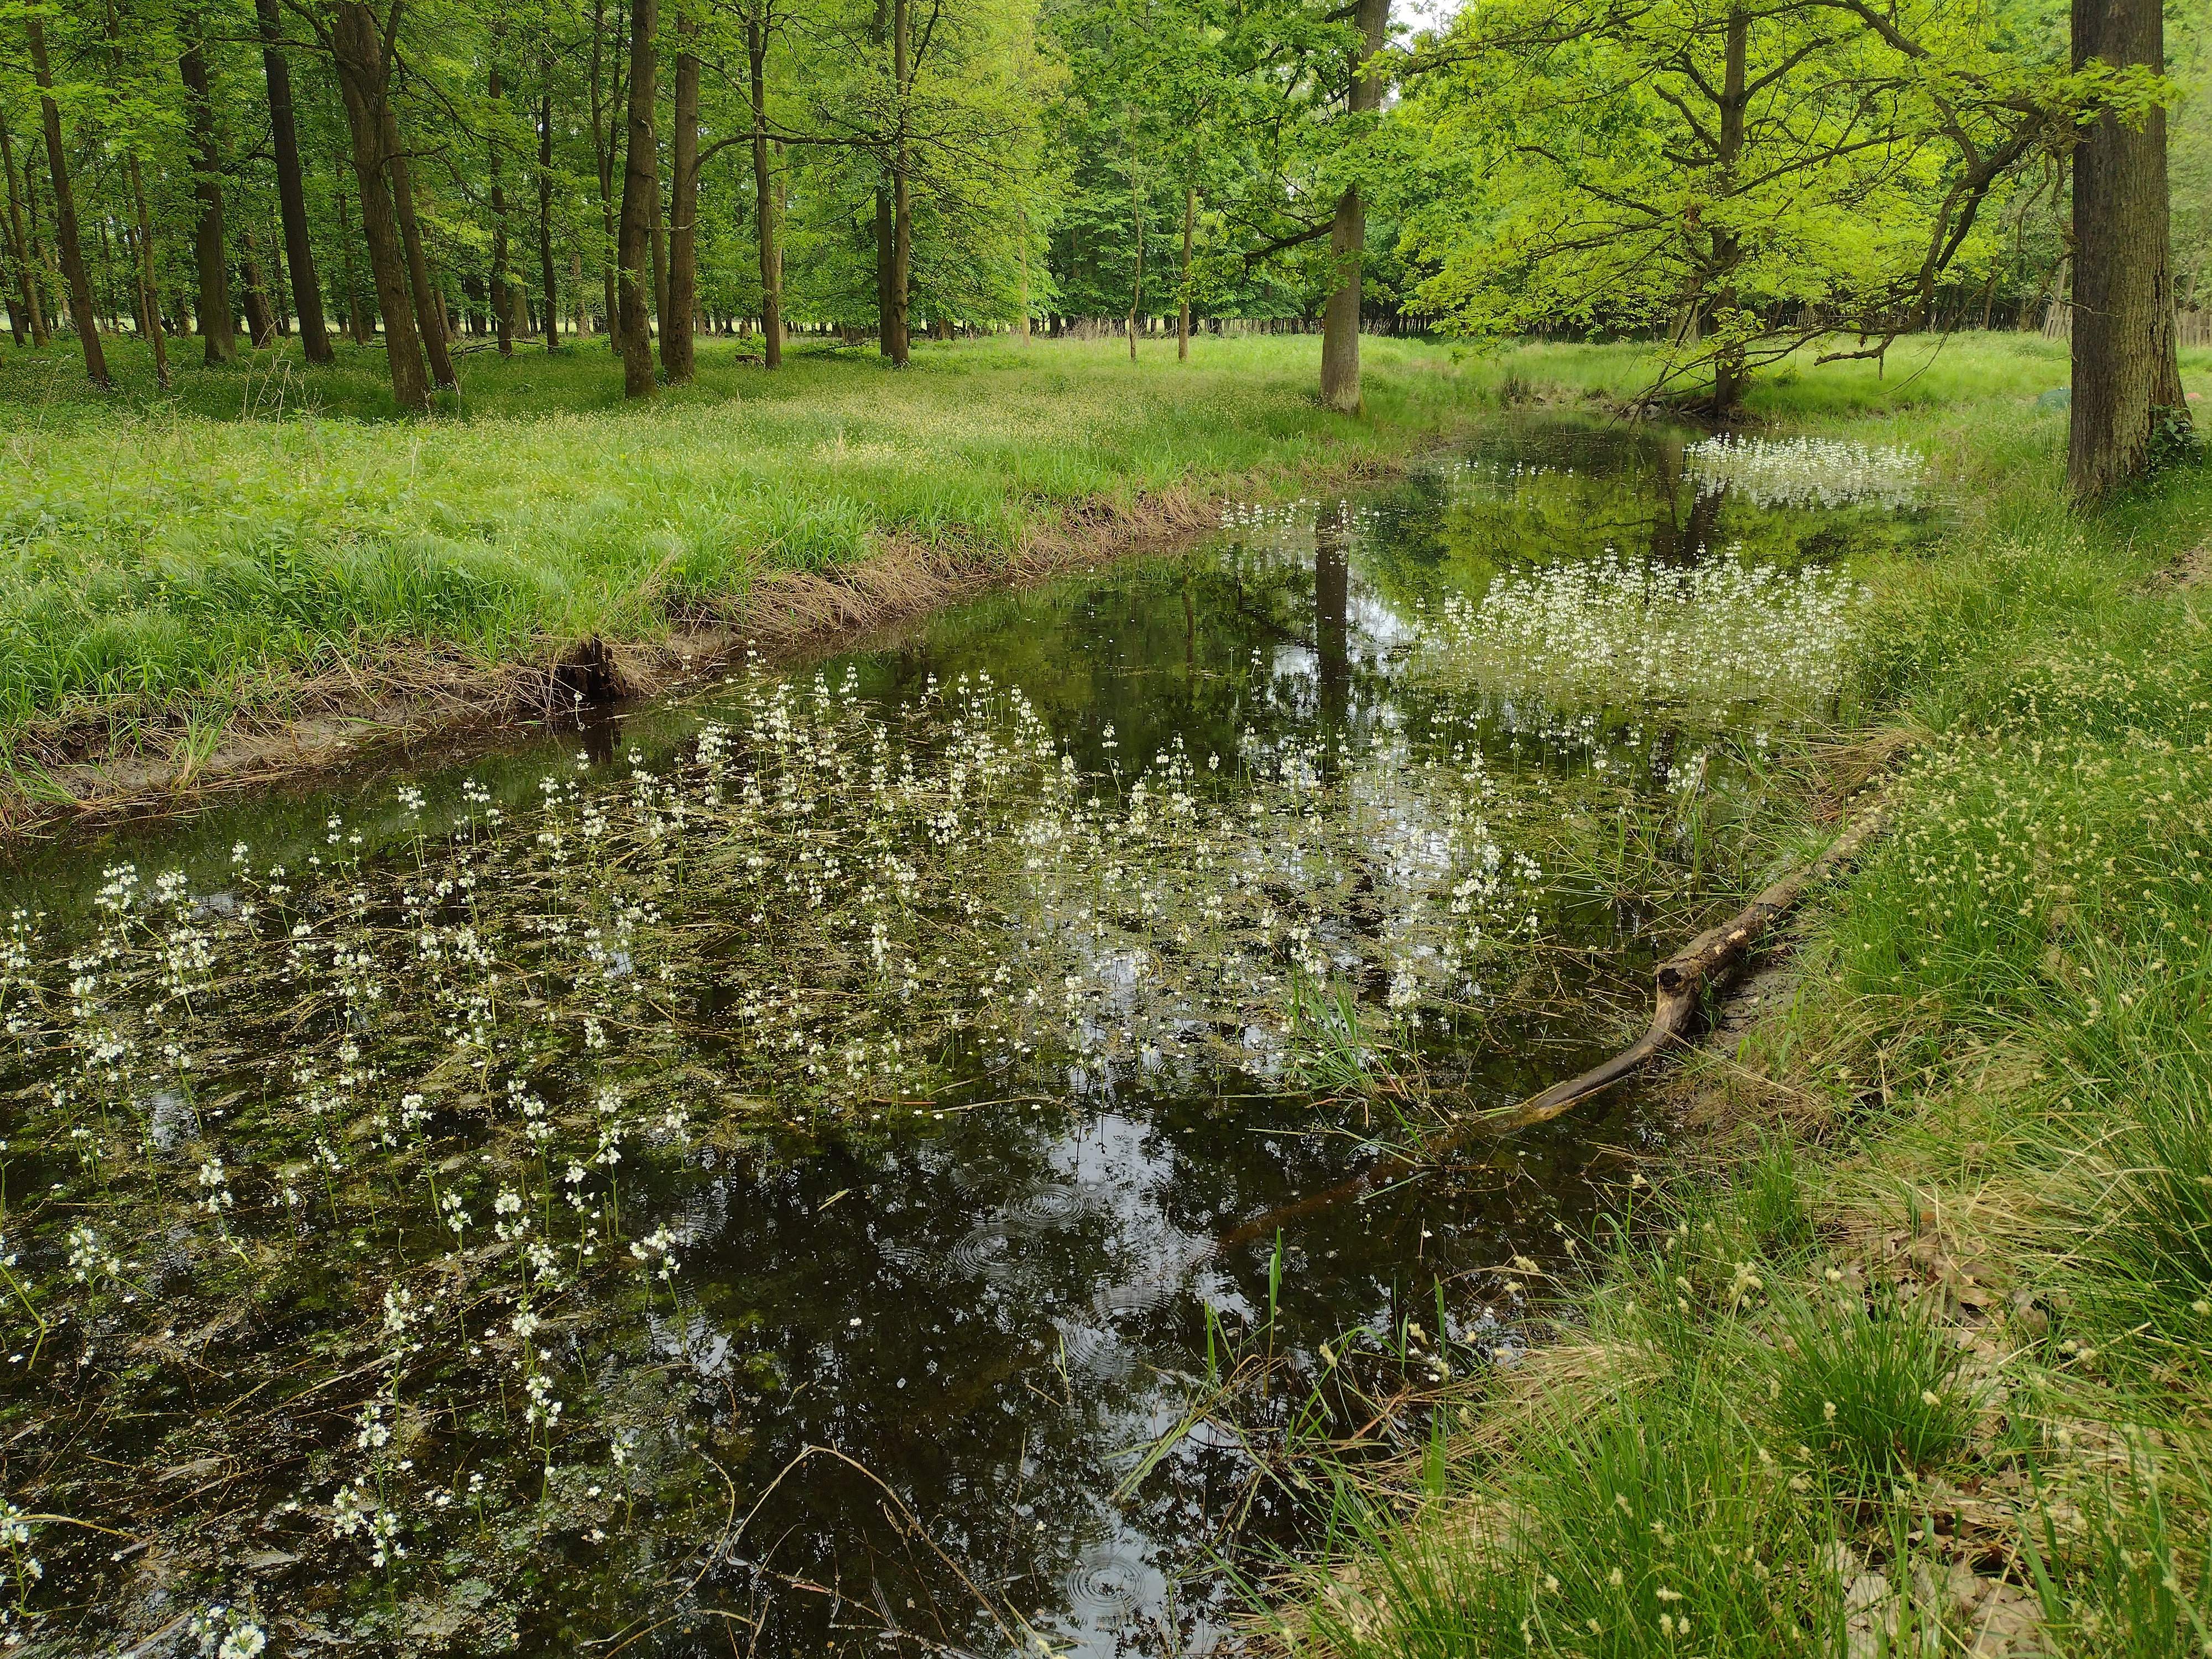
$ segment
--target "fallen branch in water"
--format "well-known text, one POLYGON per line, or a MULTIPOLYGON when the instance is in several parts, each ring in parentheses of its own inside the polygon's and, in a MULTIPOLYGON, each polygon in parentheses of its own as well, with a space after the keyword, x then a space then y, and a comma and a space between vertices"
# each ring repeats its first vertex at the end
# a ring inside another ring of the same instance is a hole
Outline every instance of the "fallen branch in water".
POLYGON ((1282 1225, 1411 1176, 1480 1135, 1497 1133, 1549 1121, 1640 1070, 1644 1065, 1686 1036, 1705 989, 1723 984, 1773 923, 1793 908, 1806 889, 1849 864, 1887 824, 1887 810, 1878 806, 1863 814, 1817 858, 1771 884, 1731 919, 1698 935, 1657 969, 1655 1014, 1647 1032, 1627 1049, 1598 1066, 1554 1085, 1510 1110, 1472 1116, 1413 1154, 1389 1156, 1358 1176, 1320 1193, 1313 1194, 1225 1231, 1214 1240, 1211 1253, 1217 1255, 1279 1230, 1282 1225))
MULTIPOLYGON (((1773 923, 1794 908, 1806 888, 1849 864, 1887 823, 1887 812, 1879 806, 1863 814, 1817 858, 1766 888, 1735 916, 1701 934, 1658 967, 1656 975, 1656 1007, 1650 1028, 1634 1044, 1602 1065, 1553 1085, 1510 1112, 1480 1120, 1482 1129, 1508 1129, 1547 1121, 1631 1075, 1685 1036, 1694 1020, 1705 990, 1724 983, 1773 923)), ((1446 1139, 1453 1145, 1468 1132, 1462 1128, 1446 1139)))

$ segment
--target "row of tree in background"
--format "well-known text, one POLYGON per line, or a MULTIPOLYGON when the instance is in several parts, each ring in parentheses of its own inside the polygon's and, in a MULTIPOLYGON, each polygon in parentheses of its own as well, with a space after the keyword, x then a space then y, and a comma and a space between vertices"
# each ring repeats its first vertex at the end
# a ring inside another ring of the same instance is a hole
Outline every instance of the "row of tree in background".
POLYGON ((1438 28, 1394 32, 1386 0, 0 0, 0 129, 7 306, 19 342, 69 321, 99 382, 103 330, 150 341, 164 378, 185 335, 208 363, 289 332, 319 362, 336 333, 386 349, 397 400, 422 409, 471 338, 502 349, 604 336, 635 396, 689 377, 701 330, 743 331, 774 368, 789 319, 837 329, 903 363, 913 332, 1113 317, 1131 340, 1157 319, 1302 318, 1323 327, 1323 398, 1356 409, 1359 327, 1415 315, 1449 331, 1650 337, 1724 410, 1759 365, 1813 340, 1856 354, 1929 325, 2078 307, 2077 350, 2118 353, 2119 391, 2076 398, 2076 421, 2118 422, 2115 477, 2139 469, 2152 410, 2181 405, 2170 319, 2195 294, 2212 240, 2212 156, 2203 101, 2182 102, 2172 165, 2177 239, 2169 248, 2166 110, 2204 74, 2192 23, 2168 76, 2157 0, 2078 0, 2064 22, 2021 0, 1474 0, 1438 28))

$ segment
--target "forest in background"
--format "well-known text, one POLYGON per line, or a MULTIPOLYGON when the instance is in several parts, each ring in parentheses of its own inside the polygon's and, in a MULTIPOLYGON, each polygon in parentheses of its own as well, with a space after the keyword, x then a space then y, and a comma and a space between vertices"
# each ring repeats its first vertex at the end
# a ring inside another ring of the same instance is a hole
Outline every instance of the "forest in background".
MULTIPOLYGON (((1483 1, 1443 21, 1395 20, 1382 0, 10 0, 0 9, 0 160, 7 166, 6 304, 19 342, 42 338, 71 315, 71 242, 94 328, 162 344, 164 359, 213 364, 289 334, 311 362, 329 361, 328 336, 385 347, 403 406, 455 386, 454 352, 587 341, 620 350, 632 395, 690 376, 696 338, 735 334, 774 367, 788 330, 814 329, 903 362, 910 337, 984 331, 1182 331, 1229 319, 1376 331, 1655 341, 1682 374, 1729 376, 1811 337, 1878 352, 1899 332, 1960 326, 2066 326, 2072 147, 2094 112, 2169 107, 2173 295, 2191 330, 2212 244, 2212 144, 2201 18, 2178 9, 2166 32, 2167 77, 2069 65, 2065 12, 2027 0, 1982 8, 1921 0, 1881 10, 1840 0, 1483 1)), ((1357 407, 1356 350, 1351 366, 1323 364, 1325 402, 1357 407)))

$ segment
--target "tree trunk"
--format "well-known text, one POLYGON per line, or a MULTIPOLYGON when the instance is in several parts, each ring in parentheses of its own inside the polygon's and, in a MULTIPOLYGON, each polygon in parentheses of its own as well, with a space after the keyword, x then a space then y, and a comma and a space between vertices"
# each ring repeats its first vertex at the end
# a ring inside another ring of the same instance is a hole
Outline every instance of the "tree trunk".
POLYGON ((346 327, 356 345, 368 345, 374 337, 374 326, 369 319, 351 257, 354 242, 345 209, 346 194, 342 177, 334 198, 339 222, 339 246, 346 327))
POLYGON ((240 290, 247 320, 249 337, 254 349, 265 349, 274 342, 276 335, 276 323, 253 246, 251 231, 241 233, 240 290))
MULTIPOLYGON (((2154 433, 2161 421, 2189 419, 2176 360, 2164 111, 2154 106, 2137 132, 2107 112, 2085 131, 2074 153, 2072 373, 2068 481, 2077 499, 2097 499, 2147 472, 2152 462, 2154 433)), ((2162 11, 2158 0, 2074 0, 2071 20, 2073 61, 2077 71, 2094 58, 2118 69, 2140 64, 2163 71, 2162 11)))
POLYGON ((655 392, 649 313, 653 296, 649 289, 652 234, 658 210, 657 155, 653 125, 657 79, 658 0, 632 0, 623 187, 617 246, 621 349, 627 398, 651 397, 655 392))
POLYGON ((542 64, 545 88, 540 100, 538 117, 539 133, 538 179, 540 282, 542 289, 544 341, 549 354, 557 349, 558 320, 558 298, 554 259, 551 222, 553 183, 552 173, 553 147, 552 64, 549 54, 542 64))
MULTIPOLYGON (((1750 100, 1744 88, 1751 49, 1751 15, 1740 6, 1730 9, 1721 53, 1720 141, 1718 154, 1721 196, 1735 194, 1736 159, 1743 154, 1743 122, 1750 100)), ((1742 240, 1733 228, 1723 222, 1712 229, 1712 270, 1706 281, 1718 280, 1721 288, 1713 295, 1713 313, 1723 330, 1731 327, 1737 299, 1735 273, 1742 240)), ((1728 342, 1738 337, 1723 333, 1721 349, 1713 357, 1713 414, 1724 418, 1735 413, 1744 399, 1743 351, 1728 342)))
MULTIPOLYGON (((1364 251, 1364 211, 1356 181, 1342 192, 1337 203, 1329 244, 1339 283, 1328 301, 1324 315, 1320 396, 1326 407, 1355 415, 1362 406, 1358 346, 1364 251)), ((1381 52, 1387 35, 1389 0, 1356 0, 1352 17, 1361 33, 1363 62, 1381 52)), ((1378 110, 1384 81, 1379 68, 1370 72, 1355 66, 1349 90, 1348 110, 1354 116, 1378 110)))
POLYGON ((385 154, 417 331, 428 363, 432 383, 441 390, 458 391, 458 380, 449 349, 449 331, 441 297, 434 283, 422 235, 411 182, 411 173, 393 105, 387 95, 383 106, 385 154))
POLYGON ((1130 360, 1133 365, 1138 361, 1137 317, 1141 300, 1145 256, 1145 214, 1141 185, 1133 190, 1135 226, 1135 260, 1131 304, 1127 323, 1127 332, 1130 360))
POLYGON ((166 389, 171 383, 161 319, 150 220, 139 160, 134 153, 129 159, 128 172, 137 218, 140 283, 158 385, 166 389))
POLYGON ((79 336, 88 379, 103 391, 112 385, 97 329, 94 301, 82 259, 77 222, 58 106, 51 94, 52 83, 40 16, 33 12, 25 17, 36 83, 41 90, 41 113, 56 210, 57 234, 72 317, 79 336))
POLYGON ((893 0, 892 51, 896 105, 892 178, 892 251, 888 326, 890 335, 890 355, 895 366, 903 368, 909 362, 908 310, 912 233, 907 140, 910 18, 910 0, 893 0))
POLYGON ((309 242, 302 168, 299 153, 287 58, 283 50, 277 0, 256 0, 256 13, 261 36, 286 262, 304 356, 307 362, 328 364, 336 361, 323 313, 321 294, 309 242))
POLYGON ((409 288, 407 264, 386 164, 388 72, 379 25, 366 0, 338 0, 334 16, 334 60, 345 106, 377 307, 383 319, 394 398, 404 408, 418 411, 428 408, 428 385, 409 288))
POLYGON ((672 144, 667 306, 661 319, 660 363, 672 383, 690 382, 695 374, 695 315, 697 307, 696 222, 699 174, 700 59, 689 48, 696 44, 699 27, 695 16, 679 15, 676 27, 678 51, 676 64, 672 144))
POLYGON ((780 228, 779 202, 772 183, 766 127, 764 71, 766 38, 759 22, 749 20, 746 26, 751 97, 752 149, 762 301, 761 307, 765 368, 780 368, 782 335, 780 251, 777 245, 780 228))
MULTIPOLYGON (((592 47, 590 78, 595 161, 599 187, 603 237, 600 261, 602 267, 604 309, 611 349, 621 353, 622 325, 615 252, 618 241, 613 183, 614 147, 614 99, 604 98, 603 58, 606 22, 604 0, 595 0, 592 14, 592 47)), ((584 304, 579 292, 579 307, 584 304)))
POLYGON ((1190 291, 1195 212, 1195 183, 1187 182, 1185 210, 1182 235, 1177 341, 1179 362, 1188 360, 1191 319, 1190 291))
POLYGON ((233 360, 236 353, 235 326, 229 296, 229 268, 225 242, 221 165, 210 84, 201 40, 204 25, 200 14, 190 11, 180 21, 187 40, 179 64, 186 91, 192 142, 191 164, 197 213, 194 236, 198 291, 196 308, 204 340, 204 362, 210 366, 233 360))
POLYGON ((1020 309, 1018 325, 1018 343, 1025 348, 1030 342, 1030 286, 1029 250, 1026 211, 1025 208, 1018 210, 1018 250, 1019 257, 1020 309))
MULTIPOLYGON (((493 246, 489 299, 500 355, 504 357, 513 356, 514 289, 507 278, 508 226, 501 174, 501 149, 496 137, 488 144, 489 203, 493 216, 493 246)), ((503 44, 503 30, 495 25, 492 34, 495 56, 488 72, 488 98, 496 109, 503 105, 503 91, 496 54, 503 44)))
POLYGON ((21 319, 27 320, 33 345, 43 348, 48 342, 48 333, 24 222, 11 138, 4 116, 0 116, 0 160, 6 170, 10 236, 16 273, 21 319))

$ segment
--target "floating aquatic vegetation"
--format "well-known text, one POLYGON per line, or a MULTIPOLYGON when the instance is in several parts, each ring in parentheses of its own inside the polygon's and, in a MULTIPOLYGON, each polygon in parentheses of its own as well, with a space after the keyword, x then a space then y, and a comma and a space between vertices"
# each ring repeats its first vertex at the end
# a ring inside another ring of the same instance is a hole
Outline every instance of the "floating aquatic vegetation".
POLYGON ((1703 489, 1735 489, 1762 507, 1871 505, 1894 510, 1920 505, 1926 474, 1926 462, 1917 452, 1898 446, 1871 446, 1843 441, 1805 437, 1776 440, 1717 434, 1689 447, 1685 453, 1686 476, 1703 489))
MULTIPOLYGON (((260 865, 242 844, 219 890, 115 865, 83 919, 15 914, 0 944, 0 1007, 15 1187, 5 1241, 10 1372, 67 1375, 84 1409, 125 1423, 187 1386, 197 1401, 160 1449, 166 1468, 243 1457, 285 1472, 289 1490, 178 1543, 204 1593, 204 1629, 240 1652, 265 1626, 221 1563, 276 1550, 325 1585, 364 1575, 386 1589, 352 1612, 356 1634, 389 1638, 461 1578, 507 1587, 553 1538, 610 1538, 616 1512, 668 1504, 694 1465, 670 1395, 743 1369, 744 1351, 684 1303, 680 1264, 702 1220, 652 1208, 650 1171, 693 1147, 793 1127, 851 1134, 1029 1084, 1065 1097, 1219 1072, 1296 1082, 1303 1008, 1324 994, 1385 1031, 1481 1005, 1483 979, 1528 941, 1545 900, 1540 872, 1500 838, 1516 809, 1490 788, 1480 757, 1440 730, 1419 750, 1389 732, 1358 752, 1323 738, 1249 741, 1229 757, 1166 750, 1127 773, 1083 774, 1021 694, 977 675, 884 717, 844 684, 744 678, 678 765, 549 773, 527 810, 506 810, 473 784, 442 824, 410 785, 397 799, 417 826, 398 855, 372 860, 342 817, 295 867, 260 865), (312 1402, 283 1377, 313 1352, 312 1402)), ((133 1482, 14 1492, 34 1512, 109 1524, 133 1482)), ((88 1571, 77 1537, 22 1522, 23 1573, 88 1571)), ((504 1589, 479 1622, 514 1617, 504 1589)))
POLYGON ((1865 589, 1844 574, 1808 566, 1794 570, 1746 564, 1732 554, 1682 570, 1609 552, 1601 559, 1508 571, 1476 601, 1449 596, 1424 627, 1415 657, 1416 672, 1439 686, 1477 691, 1516 708, 1520 722, 1534 726, 1559 718, 1556 711, 1607 704, 1648 705, 1690 719, 1717 720, 1747 708, 1802 715, 1838 689, 1865 589))

